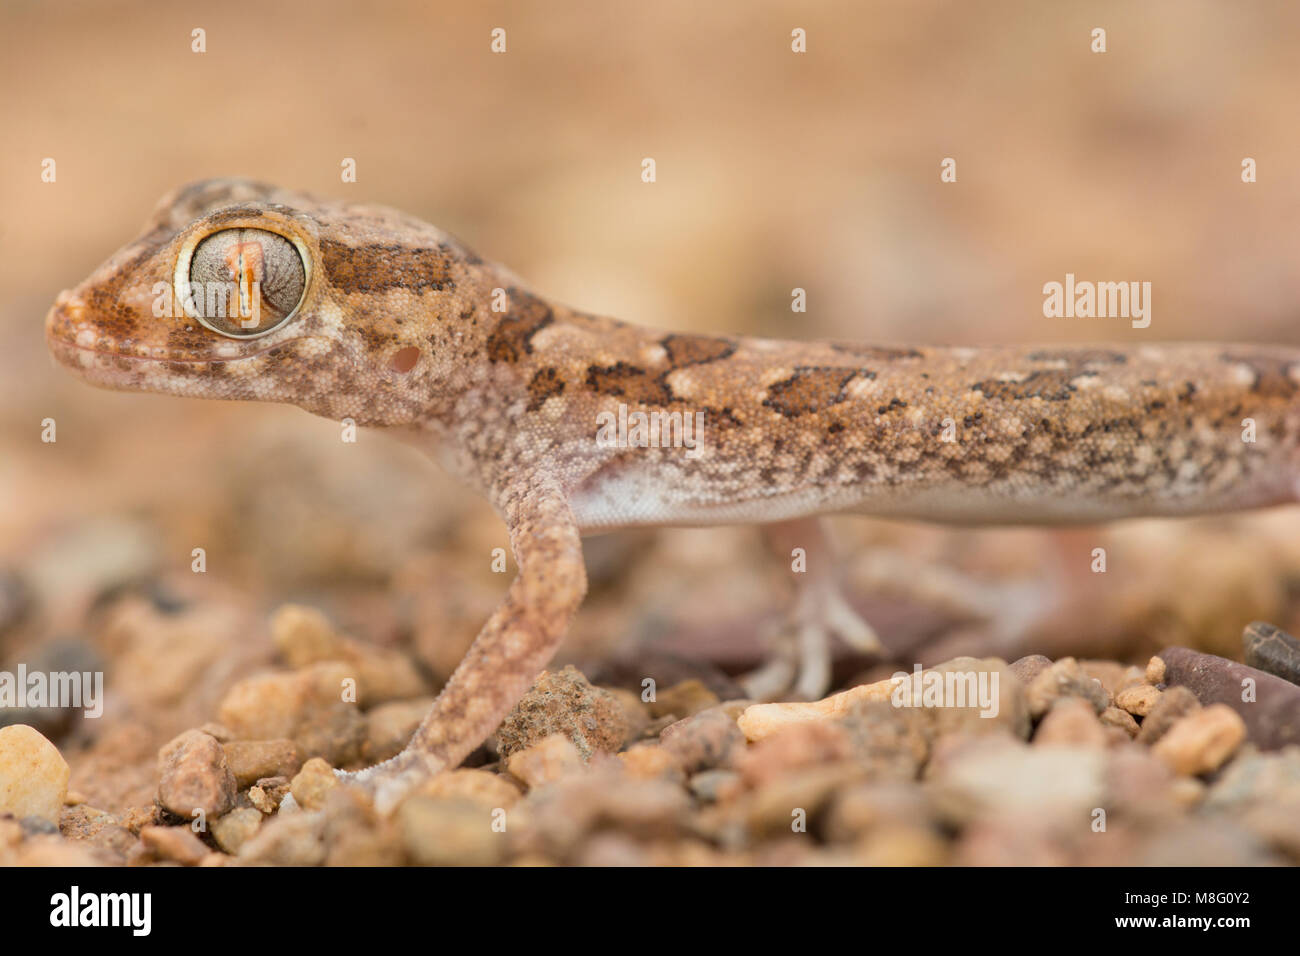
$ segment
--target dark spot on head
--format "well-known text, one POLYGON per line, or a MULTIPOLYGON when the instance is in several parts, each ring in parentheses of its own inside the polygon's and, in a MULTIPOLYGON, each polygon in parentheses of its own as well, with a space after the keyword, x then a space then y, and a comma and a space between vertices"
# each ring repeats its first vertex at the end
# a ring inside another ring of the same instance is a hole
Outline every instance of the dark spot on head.
POLYGON ((320 244, 323 270, 331 284, 344 293, 378 293, 399 288, 418 294, 428 291, 446 291, 454 287, 451 277, 451 257, 445 248, 413 248, 399 243, 352 246, 324 238, 320 244))

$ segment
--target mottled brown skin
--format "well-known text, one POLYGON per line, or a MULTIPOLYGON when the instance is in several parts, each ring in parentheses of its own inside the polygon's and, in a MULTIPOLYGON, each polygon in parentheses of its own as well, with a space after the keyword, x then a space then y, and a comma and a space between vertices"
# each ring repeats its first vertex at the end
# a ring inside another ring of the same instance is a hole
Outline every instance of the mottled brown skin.
POLYGON ((959 522, 1073 522, 1239 509, 1295 501, 1300 411, 1300 351, 1283 347, 1160 344, 1107 347, 909 348, 790 342, 651 331, 550 303, 440 230, 391 210, 320 200, 256 183, 218 179, 188 186, 163 200, 144 234, 55 304, 46 322, 49 345, 56 358, 95 385, 198 397, 288 402, 324 416, 382 428, 423 446, 489 499, 507 523, 521 572, 402 756, 367 779, 390 782, 453 766, 492 731, 548 661, 586 590, 580 534, 635 525, 789 521, 843 511, 959 522), (180 252, 223 227, 275 231, 306 249, 308 280, 301 305, 287 323, 259 339, 231 339, 184 318, 155 318, 156 283, 171 284, 180 252), (704 413, 704 436, 698 457, 679 447, 604 447, 596 442, 598 414, 627 412, 704 413), (1255 442, 1242 441, 1246 418, 1254 421, 1255 442))

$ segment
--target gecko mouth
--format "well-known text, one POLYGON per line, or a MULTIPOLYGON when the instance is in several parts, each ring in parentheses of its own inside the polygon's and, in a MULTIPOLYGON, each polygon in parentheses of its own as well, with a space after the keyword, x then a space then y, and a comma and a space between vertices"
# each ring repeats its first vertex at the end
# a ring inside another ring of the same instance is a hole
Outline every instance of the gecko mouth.
POLYGON ((219 347, 228 351, 200 354, 176 351, 165 346, 131 342, 121 342, 96 329, 96 322, 86 320, 85 304, 64 292, 47 315, 45 326, 47 347, 60 363, 77 371, 85 371, 95 366, 96 360, 195 366, 226 364, 254 358, 284 346, 284 342, 272 345, 260 344, 256 348, 245 351, 235 344, 222 342, 219 347))

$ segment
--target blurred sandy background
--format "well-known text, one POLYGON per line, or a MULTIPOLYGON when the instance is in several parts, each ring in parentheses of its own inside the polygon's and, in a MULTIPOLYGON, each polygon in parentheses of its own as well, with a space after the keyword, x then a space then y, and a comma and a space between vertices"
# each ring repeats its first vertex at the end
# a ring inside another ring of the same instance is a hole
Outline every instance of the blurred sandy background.
MULTIPOLYGON (((487 508, 414 455, 377 437, 343 446, 335 425, 294 410, 96 392, 54 367, 45 354, 41 321, 52 300, 133 236, 162 192, 190 180, 234 174, 396 206, 448 229, 554 298, 650 326, 867 340, 977 343, 1215 338, 1299 343, 1300 131, 1295 110, 1300 81, 1300 8, 1284 2, 910 3, 534 3, 6 3, 0 11, 0 568, 0 668, 61 640, 118 662, 117 712, 167 705, 176 728, 204 720, 234 657, 267 655, 266 613, 289 598, 320 605, 351 631, 380 642, 415 641, 434 676, 445 673, 505 587, 486 556, 506 538, 487 508), (1041 286, 1069 272, 1091 279, 1151 281, 1154 323, 1144 332, 1116 320, 1044 320, 1041 286), (808 289, 808 314, 789 312, 792 287, 808 289), (208 574, 190 573, 191 548, 207 548, 208 574), (1109 53, 1090 53, 1090 29, 1107 29, 1109 53), (808 54, 790 52, 791 28, 808 30, 808 54), (958 183, 940 183, 940 159, 957 159, 958 183), (509 53, 492 55, 489 32, 506 28, 509 53), (342 158, 357 159, 358 183, 340 183, 342 158), (57 444, 39 441, 44 417, 57 419, 57 444), (57 160, 57 184, 41 183, 42 158, 57 160), (1258 161, 1258 183, 1240 182, 1245 156, 1258 161), (655 158, 658 182, 640 182, 640 161, 655 158), (192 28, 206 29, 207 53, 190 52, 192 28)), ((1052 562, 1085 576, 1089 548, 1106 543, 1112 568, 1083 616, 1067 615, 1051 649, 1135 657, 1172 640, 1233 652, 1243 623, 1256 616, 1292 625, 1300 525, 1289 509, 1253 516, 1060 535, 1038 531, 958 532, 849 520, 836 523, 842 542, 1018 587, 1004 597, 1053 589, 1052 562)), ((575 631, 573 656, 651 637, 678 649, 742 634, 776 607, 781 576, 759 560, 753 531, 745 529, 614 537, 590 542, 594 594, 575 631)), ((918 608, 869 594, 879 562, 848 560, 848 573, 900 657, 947 632, 918 608)))

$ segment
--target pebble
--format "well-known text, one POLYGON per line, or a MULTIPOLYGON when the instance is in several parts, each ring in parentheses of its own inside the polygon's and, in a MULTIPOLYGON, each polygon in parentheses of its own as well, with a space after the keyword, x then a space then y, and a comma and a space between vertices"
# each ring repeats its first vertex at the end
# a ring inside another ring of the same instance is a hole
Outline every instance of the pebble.
POLYGON ((1177 817, 1181 809, 1181 798, 1175 789, 1187 778, 1178 778, 1167 764, 1145 747, 1127 741, 1108 752, 1104 768, 1105 799, 1103 804, 1109 815, 1128 822, 1136 822, 1149 831, 1177 817))
POLYGON ((1152 752, 1167 763, 1176 772, 1190 777, 1216 771, 1236 750, 1246 738, 1246 724, 1236 712, 1224 704, 1213 704, 1208 707, 1183 717, 1173 724, 1152 748, 1152 752))
POLYGON ((648 703, 651 716, 656 718, 671 715, 681 718, 686 718, 709 708, 717 706, 720 702, 716 694, 698 679, 692 678, 657 692, 655 700, 648 703))
POLYGON ((211 827, 213 837, 222 850, 231 855, 237 855, 243 846, 258 833, 264 819, 262 812, 254 807, 245 807, 236 809, 214 821, 211 827))
POLYGON ((136 836, 123 826, 116 816, 85 804, 65 809, 60 820, 60 830, 70 841, 83 842, 91 846, 103 848, 123 857, 136 842, 136 836))
POLYGON ((377 815, 370 797, 354 787, 339 787, 330 794, 325 812, 325 823, 323 837, 326 848, 325 865, 345 867, 391 867, 401 865, 406 859, 398 827, 393 817, 377 815))
POLYGON ((1202 705, 1221 703, 1233 709, 1244 720, 1250 741, 1262 749, 1269 750, 1300 742, 1300 686, 1258 669, 1223 658, 1179 647, 1170 647, 1159 652, 1166 665, 1166 683, 1185 686, 1193 692, 1202 705), (1253 687, 1253 700, 1242 700, 1247 687, 1253 687))
POLYGON ((1287 856, 1292 864, 1300 862, 1300 806, 1293 804, 1289 806, 1280 806, 1269 804, 1261 804, 1250 807, 1241 817, 1241 823, 1273 849, 1287 856))
POLYGON ((1266 804, 1300 809, 1300 747, 1292 746, 1279 751, 1264 753, 1245 749, 1234 759, 1210 787, 1206 797, 1206 808, 1226 812, 1236 811, 1255 804, 1266 804))
POLYGON ((754 704, 744 710, 738 720, 739 727, 749 741, 757 742, 775 734, 791 725, 834 720, 846 714, 855 703, 862 701, 889 701, 897 684, 891 679, 885 679, 871 684, 861 685, 814 702, 772 703, 754 704))
POLYGON ((1087 820, 1088 811, 1101 804, 1106 751, 1069 747, 1030 747, 1009 737, 951 738, 931 762, 926 774, 938 812, 951 822, 960 825, 982 818, 1002 818, 1031 830, 1036 826, 1087 820))
POLYGON ((1108 738, 1103 725, 1091 704, 1077 697, 1066 697, 1058 700, 1041 720, 1033 736, 1033 745, 1038 746, 1076 746, 1088 748, 1103 748, 1107 746, 1108 738))
POLYGON ((614 697, 622 708, 627 722, 627 741, 638 740, 652 721, 648 707, 642 702, 640 695, 618 687, 605 686, 601 688, 614 697))
POLYGON ((272 617, 271 626, 273 641, 288 664, 297 669, 324 662, 342 662, 350 667, 357 682, 359 702, 366 706, 425 695, 431 690, 411 659, 402 652, 357 641, 337 633, 325 615, 315 608, 290 604, 279 608, 272 617))
POLYGON ((157 804, 166 810, 189 821, 200 809, 209 820, 231 809, 237 788, 235 779, 229 768, 223 748, 215 738, 194 729, 181 734, 160 749, 158 756, 160 778, 157 790, 157 804))
POLYGON ((31 815, 58 824, 67 792, 70 773, 69 766, 54 745, 32 727, 20 723, 0 728, 0 813, 9 813, 20 819, 31 815))
POLYGON ((1295 684, 1300 684, 1300 642, 1295 637, 1271 624, 1257 621, 1247 626, 1243 634, 1243 647, 1245 664, 1274 675, 1295 684))
POLYGON ((1269 853, 1262 841, 1243 826, 1230 820, 1199 815, 1158 831, 1150 837, 1140 854, 1124 863, 1128 866, 1157 867, 1203 867, 1210 863, 1216 867, 1275 865, 1284 861, 1269 853))
POLYGON ((1138 742, 1149 746, 1155 744, 1179 719, 1200 709, 1200 704, 1193 693, 1185 687, 1176 685, 1167 688, 1150 712, 1146 715, 1136 736, 1138 742))
POLYGON ((949 851, 947 843, 934 830, 924 827, 902 826, 874 832, 855 846, 853 852, 853 861, 855 865, 867 867, 930 867, 941 866, 948 862, 949 851))
POLYGON ((740 775, 735 770, 714 769, 702 771, 692 776, 688 782, 689 789, 694 796, 703 803, 714 803, 730 799, 740 792, 743 786, 740 775))
POLYGON ((146 826, 141 831, 139 837, 142 848, 148 854, 158 859, 177 862, 187 866, 197 865, 211 850, 195 835, 188 826, 146 826))
MULTIPOLYGON (((946 687, 950 675, 965 683, 962 692, 966 697, 966 706, 954 706, 955 700, 941 707, 910 707, 905 710, 924 715, 929 724, 928 733, 931 738, 947 734, 1008 732, 1016 737, 1028 738, 1031 724, 1026 689, 1003 660, 996 658, 959 657, 936 665, 922 672, 923 681, 933 674, 944 678, 946 687), (980 686, 990 697, 990 705, 986 710, 979 702, 980 686), (990 696, 996 687, 996 700, 990 696), (975 687, 970 686, 972 676, 975 687)), ((954 694, 959 691, 954 683, 954 694)))
POLYGON ((490 809, 509 808, 515 805, 522 796, 521 789, 506 776, 486 770, 474 768, 462 768, 438 774, 416 788, 418 794, 439 799, 449 799, 466 800, 490 809))
POLYGON ((278 776, 293 777, 302 766, 303 761, 295 743, 288 739, 262 741, 230 741, 223 745, 228 765, 240 789, 247 788, 263 778, 278 776))
POLYGON ((1087 675, 1100 681, 1112 699, 1122 689, 1132 683, 1141 679, 1141 671, 1134 669, 1113 661, 1084 659, 1079 661, 1080 667, 1087 675))
POLYGON ((321 662, 296 671, 255 675, 238 682, 228 690, 218 709, 220 721, 240 740, 293 739, 304 758, 319 756, 337 766, 359 763, 366 738, 366 720, 356 704, 343 698, 356 678, 349 665, 337 662, 321 662))
POLYGON ((70 868, 100 867, 119 864, 120 860, 106 851, 71 843, 57 836, 46 836, 27 840, 20 848, 13 865, 17 867, 70 868))
POLYGON ((327 852, 324 837, 326 820, 323 813, 303 811, 285 816, 279 815, 267 821, 255 836, 242 846, 238 857, 241 862, 256 865, 300 866, 318 866, 325 861, 327 852))
POLYGON ((1138 723, 1130 713, 1115 706, 1108 706, 1099 716, 1099 720, 1103 727, 1109 727, 1116 728, 1124 732, 1129 739, 1138 735, 1140 730, 1138 723))
POLYGON ((402 845, 412 862, 428 866, 487 866, 500 862, 507 850, 507 832, 493 825, 500 818, 491 810, 469 800, 441 799, 417 794, 405 800, 398 809, 396 819, 402 845))
POLYGON ((1158 703, 1161 697, 1161 692, 1155 687, 1149 684, 1142 683, 1128 686, 1118 692, 1115 696, 1114 701, 1116 706, 1135 716, 1147 716, 1158 703))
POLYGON ((722 707, 713 707, 669 725, 660 733, 660 740, 666 752, 672 755, 688 775, 706 769, 728 767, 745 746, 745 738, 734 716, 722 707))
POLYGON ((506 767, 509 773, 521 781, 530 789, 546 785, 585 768, 586 764, 572 740, 566 734, 552 734, 522 750, 515 752, 506 759, 506 767))
POLYGON ((742 817, 746 830, 752 834, 769 836, 781 833, 789 833, 794 811, 801 810, 806 814, 810 830, 820 829, 821 816, 836 793, 863 780, 863 770, 851 760, 824 763, 808 767, 795 774, 788 774, 769 780, 727 809, 742 817))
POLYGON ((662 745, 651 743, 640 743, 616 755, 629 776, 639 779, 666 779, 678 784, 684 783, 686 776, 679 761, 662 745))
POLYGON ((322 808, 329 793, 341 784, 330 765, 322 758, 313 758, 305 762, 301 769, 292 779, 290 790, 299 807, 308 810, 317 810, 322 808))
POLYGON ((1152 656, 1146 665, 1145 676, 1147 682, 1155 686, 1165 683, 1166 669, 1163 659, 1158 656, 1152 656))
POLYGON ((558 673, 544 671, 532 688, 527 692, 498 728, 497 734, 499 754, 505 758, 555 733, 563 733, 571 739, 582 756, 587 760, 596 752, 616 753, 627 739, 628 721, 618 700, 602 689, 591 685, 575 667, 568 666, 558 673))
POLYGON ((1052 663, 1050 659, 1042 655, 1029 655, 1018 659, 1009 665, 1012 674, 1023 684, 1027 686, 1043 671, 1050 667, 1052 663))
MULTIPOLYGON (((936 716, 950 716, 961 711, 927 710, 897 707, 882 701, 868 701, 857 704, 838 724, 847 732, 850 749, 849 757, 869 779, 878 781, 915 779, 929 752, 930 740, 936 732, 936 716)), ((1020 684, 1012 679, 1008 683, 1019 692, 1020 684)), ((993 721, 981 722, 980 730, 993 721)))
POLYGON ((1055 662, 1036 676, 1026 690, 1026 698, 1030 714, 1035 718, 1042 717, 1060 697, 1072 696, 1079 697, 1091 704, 1095 712, 1099 714, 1111 703, 1109 695, 1101 682, 1089 676, 1074 658, 1066 657, 1055 662))
POLYGON ((402 751, 431 708, 434 698, 430 696, 422 696, 410 700, 394 701, 376 706, 366 713, 366 734, 364 746, 365 763, 373 765, 390 758, 402 751))
MULTIPOLYGON (((965 731, 986 732, 1008 728, 1018 736, 1027 736, 1029 725, 1025 694, 1022 684, 1008 665, 997 658, 982 659, 958 657, 921 672, 922 689, 929 674, 969 674, 987 674, 985 686, 991 690, 993 673, 998 675, 997 713, 991 717, 983 716, 980 705, 897 708, 925 713, 932 723, 931 734, 965 731)), ((900 680, 892 677, 835 694, 816 702, 757 704, 745 708, 738 721, 741 730, 751 742, 761 740, 792 724, 839 719, 861 702, 893 701, 900 690, 900 680)), ((913 681, 916 675, 899 672, 903 680, 913 681)))
POLYGON ((249 788, 247 793, 250 803, 261 812, 268 815, 276 812, 285 795, 290 792, 291 780, 285 777, 273 777, 260 779, 255 786, 249 788))
POLYGON ((823 822, 823 832, 827 840, 833 843, 855 842, 873 831, 898 827, 928 827, 932 823, 933 815, 928 791, 916 783, 910 782, 867 782, 854 784, 837 792, 823 822))
POLYGON ((848 761, 853 753, 853 739, 849 729, 840 723, 819 720, 787 724, 740 753, 735 761, 735 766, 748 786, 759 788, 779 778, 823 764, 848 761))
POLYGON ((680 835, 686 825, 691 799, 682 787, 664 780, 636 780, 615 767, 593 768, 589 773, 568 777, 550 786, 531 791, 513 812, 525 819, 519 828, 517 849, 524 854, 537 853, 561 860, 568 859, 589 834, 609 829, 637 840, 670 839, 680 835))
POLYGON ((137 837, 142 828, 149 825, 162 825, 163 813, 154 803, 146 807, 137 807, 129 808, 120 815, 120 824, 133 835, 137 837))
MULTIPOLYGON (((1035 818, 1017 822, 1006 815, 976 819, 963 829, 952 851, 952 863, 960 867, 1060 867, 1076 863, 1071 847, 1061 837, 1062 833, 1069 832, 1066 825, 1035 818)), ((1108 833, 1103 839, 1109 840, 1113 837, 1108 833)))

